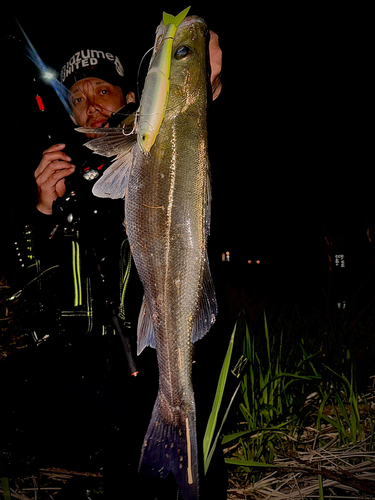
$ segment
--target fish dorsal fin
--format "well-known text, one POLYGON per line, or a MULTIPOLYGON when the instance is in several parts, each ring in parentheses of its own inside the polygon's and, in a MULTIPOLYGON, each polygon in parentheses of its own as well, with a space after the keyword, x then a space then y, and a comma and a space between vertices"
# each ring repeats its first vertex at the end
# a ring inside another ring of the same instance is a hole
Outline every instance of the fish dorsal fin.
POLYGON ((181 12, 176 16, 171 15, 166 13, 165 11, 163 14, 163 22, 165 26, 169 25, 170 24, 174 24, 178 29, 178 27, 185 18, 190 10, 190 6, 181 12))
POLYGON ((154 330, 151 317, 147 307, 145 298, 143 298, 143 302, 141 308, 138 321, 137 336, 137 355, 141 354, 145 347, 150 346, 155 348, 155 337, 154 330))
POLYGON ((197 314, 194 321, 191 339, 193 343, 204 337, 207 332, 209 331, 216 318, 217 312, 217 304, 215 290, 209 267, 207 255, 206 255, 202 293, 197 314))
POLYGON ((79 132, 89 134, 95 134, 99 136, 83 144, 88 148, 97 154, 107 157, 123 154, 133 146, 136 141, 136 135, 134 134, 125 135, 122 128, 113 128, 101 129, 80 127, 75 130, 79 132))

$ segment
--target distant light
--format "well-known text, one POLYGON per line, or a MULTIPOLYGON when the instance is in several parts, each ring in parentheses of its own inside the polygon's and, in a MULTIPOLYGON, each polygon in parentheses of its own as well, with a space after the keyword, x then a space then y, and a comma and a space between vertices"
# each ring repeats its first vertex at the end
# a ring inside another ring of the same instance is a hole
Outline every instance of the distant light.
POLYGON ((47 71, 47 72, 44 73, 44 78, 48 80, 52 79, 55 76, 52 73, 47 71))
POLYGON ((335 255, 335 266, 338 267, 345 268, 345 258, 344 254, 338 254, 340 255, 335 255))
POLYGON ((230 253, 228 250, 227 252, 223 252, 222 255, 222 261, 225 262, 229 262, 230 260, 230 253))

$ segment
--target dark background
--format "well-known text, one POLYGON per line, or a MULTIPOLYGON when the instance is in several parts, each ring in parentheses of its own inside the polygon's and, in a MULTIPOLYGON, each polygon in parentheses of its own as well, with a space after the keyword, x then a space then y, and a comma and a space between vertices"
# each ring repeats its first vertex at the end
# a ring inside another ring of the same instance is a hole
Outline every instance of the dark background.
MULTIPOLYGON (((214 4, 210 7, 193 4, 189 13, 204 17, 210 28, 218 33, 223 51, 223 92, 210 108, 209 139, 213 189, 212 222, 210 248, 212 272, 221 273, 221 252, 231 251, 231 272, 255 284, 260 272, 262 283, 279 284, 281 295, 284 287, 294 287, 297 293, 303 289, 323 286, 327 272, 326 237, 335 242, 337 252, 346 254, 347 267, 352 266, 354 276, 368 272, 372 265, 371 246, 366 234, 373 227, 371 121, 371 52, 373 37, 373 18, 368 7, 357 2, 333 6, 310 4, 295 6, 259 4, 243 7, 214 4), (261 261, 261 271, 250 271, 249 259, 261 261)), ((16 17, 45 63, 59 70, 77 49, 105 47, 119 55, 135 88, 139 64, 145 52, 153 45, 155 30, 164 11, 175 15, 187 6, 182 1, 128 5, 112 3, 93 6, 85 3, 72 4, 51 10, 37 5, 9 8, 1 20, 2 68, 1 88, 2 92, 1 120, 3 145, 2 152, 1 240, 6 240, 11 225, 33 206, 35 194, 33 173, 48 142, 47 133, 52 135, 52 143, 68 142, 73 132, 70 120, 51 88, 42 82, 36 69, 24 55, 23 37, 14 21, 16 17), (47 110, 42 114, 36 106, 35 95, 38 91, 43 98, 47 110)))
MULTIPOLYGON (((190 13, 200 15, 218 35, 223 52, 223 92, 209 108, 209 143, 213 189, 211 236, 209 242, 210 263, 219 297, 219 314, 217 323, 202 342, 201 357, 197 363, 205 385, 214 388, 236 315, 243 306, 250 312, 257 300, 267 297, 271 304, 297 303, 305 309, 311 305, 324 310, 324 293, 329 282, 328 252, 345 255, 345 274, 335 278, 335 289, 331 294, 334 303, 353 297, 363 282, 361 300, 365 305, 375 297, 372 245, 374 222, 373 199, 373 116, 372 81, 374 23, 369 7, 359 2, 334 6, 300 3, 298 7, 258 2, 246 7, 219 3, 201 7, 199 2, 192 5, 190 13), (230 262, 222 263, 222 252, 230 253, 230 262), (260 260, 260 264, 248 264, 248 260, 260 260)), ((90 48, 109 51, 119 56, 135 89, 139 64, 145 52, 153 46, 155 30, 164 11, 175 15, 186 7, 186 3, 174 2, 128 4, 109 2, 94 3, 78 2, 50 7, 37 5, 8 7, 1 17, 1 135, 2 141, 0 242, 1 248, 0 279, 4 273, 12 286, 17 278, 12 275, 7 250, 14 226, 25 219, 34 206, 36 193, 33 175, 44 150, 52 143, 67 142, 67 153, 74 157, 68 147, 75 142, 72 122, 52 89, 42 81, 37 70, 25 55, 24 39, 15 21, 16 17, 46 65, 59 70, 75 51, 90 48), (34 99, 37 93, 42 96, 46 109, 42 114, 34 99)), ((373 350, 366 357, 372 370, 373 350)), ((369 339, 374 339, 373 332, 367 332, 369 339)))

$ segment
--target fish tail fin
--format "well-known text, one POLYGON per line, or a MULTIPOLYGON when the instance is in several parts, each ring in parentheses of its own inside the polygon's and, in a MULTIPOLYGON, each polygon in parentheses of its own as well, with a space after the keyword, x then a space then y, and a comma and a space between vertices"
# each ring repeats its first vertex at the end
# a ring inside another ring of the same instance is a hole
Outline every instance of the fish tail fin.
POLYGON ((141 456, 139 466, 139 472, 145 473, 154 477, 165 478, 169 472, 173 474, 181 493, 183 500, 198 500, 199 496, 198 451, 197 442, 195 408, 179 416, 180 425, 174 425, 166 422, 160 412, 160 399, 158 395, 147 432, 143 443, 141 456))
POLYGON ((190 9, 190 6, 181 12, 176 16, 171 15, 164 12, 163 15, 163 22, 166 27, 169 24, 174 24, 178 29, 178 27, 184 19, 188 13, 190 9))

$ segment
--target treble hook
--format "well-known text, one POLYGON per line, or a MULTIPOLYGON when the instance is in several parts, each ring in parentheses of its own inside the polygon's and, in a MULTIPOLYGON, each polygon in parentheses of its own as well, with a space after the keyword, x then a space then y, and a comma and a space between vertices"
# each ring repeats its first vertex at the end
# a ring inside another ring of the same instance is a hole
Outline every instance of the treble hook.
POLYGON ((138 109, 135 113, 135 115, 134 124, 132 129, 129 133, 125 133, 125 123, 122 128, 122 132, 124 136, 129 136, 133 134, 137 128, 138 121, 139 115, 139 111, 138 109))

